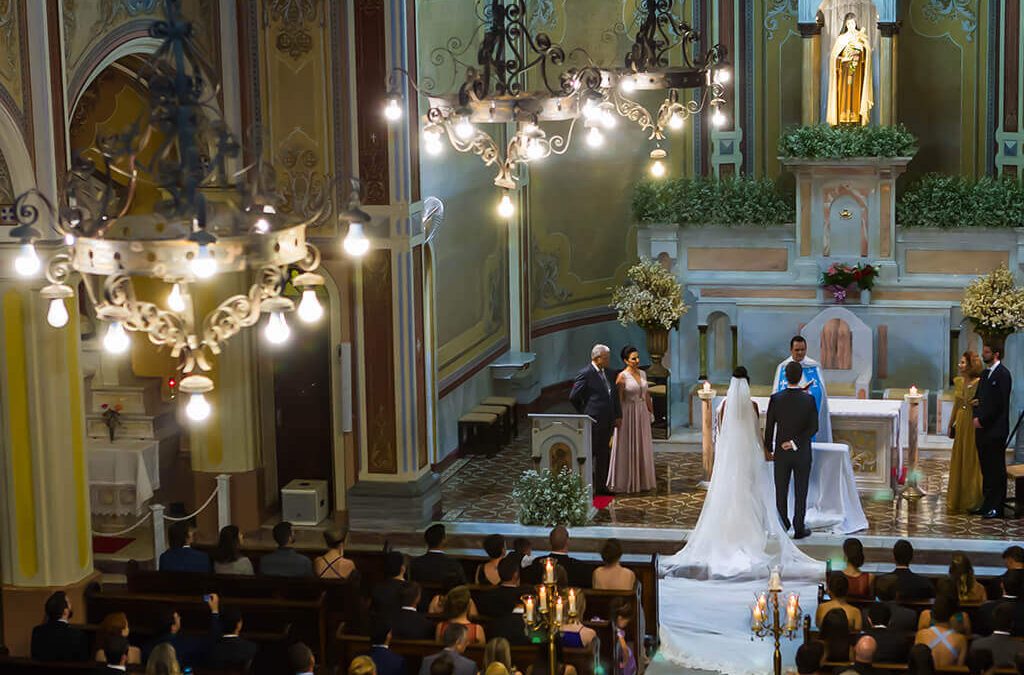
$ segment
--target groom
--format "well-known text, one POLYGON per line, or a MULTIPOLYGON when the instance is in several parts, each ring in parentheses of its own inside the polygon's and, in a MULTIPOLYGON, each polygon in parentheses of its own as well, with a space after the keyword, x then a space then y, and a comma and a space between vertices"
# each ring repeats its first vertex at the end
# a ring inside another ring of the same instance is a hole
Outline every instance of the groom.
POLYGON ((788 531, 790 524, 788 513, 788 498, 791 475, 795 478, 794 539, 801 539, 811 535, 810 530, 805 527, 806 504, 812 458, 811 441, 818 428, 818 413, 813 396, 799 386, 803 375, 803 368, 798 361, 789 361, 784 370, 787 387, 771 396, 766 416, 764 443, 766 449, 772 447, 775 465, 774 472, 777 509, 784 528, 788 531))

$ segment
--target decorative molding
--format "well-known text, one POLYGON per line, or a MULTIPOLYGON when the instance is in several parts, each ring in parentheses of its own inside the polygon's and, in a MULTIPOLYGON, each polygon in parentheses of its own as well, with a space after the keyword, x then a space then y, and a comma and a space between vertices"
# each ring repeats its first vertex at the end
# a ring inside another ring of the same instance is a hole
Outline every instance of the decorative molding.
POLYGON ((976 13, 972 8, 973 0, 928 0, 923 9, 923 16, 934 24, 944 20, 959 21, 967 41, 972 42, 978 26, 978 21, 976 13))
POLYGON ((529 28, 532 33, 542 32, 546 29, 553 27, 555 21, 556 15, 554 0, 530 0, 529 21, 529 28))
POLYGON ((878 21, 877 27, 881 36, 889 38, 896 36, 899 33, 902 23, 901 21, 878 21))
POLYGON ((306 25, 321 19, 320 7, 322 3, 315 0, 270 0, 268 9, 264 15, 266 26, 271 21, 282 25, 275 41, 275 48, 279 51, 286 53, 293 59, 297 59, 305 55, 313 48, 313 38, 306 25))
POLYGON ((15 193, 9 168, 5 157, 0 152, 0 205, 10 205, 14 203, 15 197, 15 193))
POLYGON ((369 205, 386 205, 390 200, 388 141, 389 132, 384 117, 380 114, 379 103, 386 95, 386 81, 388 62, 386 47, 386 17, 382 0, 357 0, 355 8, 356 61, 355 72, 358 105, 356 115, 358 150, 358 170, 364 189, 363 203, 369 205))
POLYGON ((822 31, 823 25, 819 22, 814 22, 812 23, 798 23, 798 30, 802 38, 810 38, 820 36, 822 31))
POLYGON ((316 170, 320 163, 320 157, 315 150, 293 146, 287 146, 278 152, 278 162, 281 168, 279 186, 284 202, 281 207, 282 212, 291 213, 307 220, 319 213, 320 217, 312 223, 313 227, 319 226, 332 218, 334 210, 326 204, 331 198, 326 189, 329 181, 325 174, 316 170))
POLYGON ((158 10, 161 0, 99 0, 98 6, 99 10, 99 15, 92 28, 93 34, 100 34, 106 31, 119 18, 123 16, 133 18, 152 13, 158 10))
POLYGON ((792 17, 796 17, 798 12, 798 4, 797 0, 771 0, 771 3, 766 12, 763 24, 765 31, 765 36, 766 40, 771 41, 774 37, 775 32, 780 29, 779 22, 781 18, 787 16, 792 17))
POLYGON ((550 308, 563 304, 573 296, 572 292, 560 285, 559 281, 560 273, 560 257, 553 253, 542 251, 536 241, 534 241, 532 257, 535 263, 536 277, 534 286, 537 294, 537 306, 545 308, 550 308))
POLYGON ((878 342, 876 371, 878 379, 884 379, 888 377, 888 325, 882 324, 877 327, 878 338, 878 342))
POLYGON ((395 393, 396 384, 393 315, 393 277, 390 250, 382 249, 371 252, 364 260, 362 292, 364 355, 366 367, 367 467, 370 473, 394 474, 398 472, 395 393))

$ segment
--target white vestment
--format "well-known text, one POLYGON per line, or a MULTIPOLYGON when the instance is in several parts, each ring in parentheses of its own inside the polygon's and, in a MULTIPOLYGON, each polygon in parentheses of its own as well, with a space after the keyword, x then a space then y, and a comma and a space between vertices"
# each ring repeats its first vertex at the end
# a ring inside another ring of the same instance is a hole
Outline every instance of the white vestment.
MULTIPOLYGON (((803 376, 800 383, 800 387, 807 387, 807 391, 814 397, 818 410, 819 420, 818 431, 813 438, 814 442, 825 443, 833 443, 832 432, 828 403, 828 396, 821 366, 817 361, 805 356, 800 363, 803 369, 803 376)), ((792 361, 792 357, 788 357, 778 365, 772 384, 774 393, 780 391, 788 387, 784 372, 786 365, 792 361)))

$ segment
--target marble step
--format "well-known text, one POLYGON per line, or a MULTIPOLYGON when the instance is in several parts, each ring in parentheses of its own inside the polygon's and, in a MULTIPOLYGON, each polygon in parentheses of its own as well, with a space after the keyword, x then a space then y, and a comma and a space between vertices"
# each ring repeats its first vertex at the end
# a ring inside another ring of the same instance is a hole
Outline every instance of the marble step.
POLYGON ((139 379, 135 382, 126 384, 106 385, 93 381, 91 389, 90 414, 103 414, 103 404, 113 405, 121 404, 121 415, 147 416, 155 416, 165 412, 170 408, 170 404, 162 400, 161 393, 162 382, 157 378, 139 379))
MULTIPOLYGON (((117 438, 145 440, 158 440, 178 432, 178 428, 175 422, 173 411, 169 410, 157 415, 133 415, 122 413, 120 420, 121 424, 116 431, 117 438)), ((87 438, 108 438, 108 429, 102 415, 90 413, 87 417, 86 425, 87 438)))

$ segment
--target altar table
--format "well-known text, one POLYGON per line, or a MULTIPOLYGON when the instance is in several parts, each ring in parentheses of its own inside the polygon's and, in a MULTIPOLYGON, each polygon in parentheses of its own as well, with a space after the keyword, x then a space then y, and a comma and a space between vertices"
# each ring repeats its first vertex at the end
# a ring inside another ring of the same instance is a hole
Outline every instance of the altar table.
POLYGON ((153 441, 117 440, 112 443, 101 439, 89 439, 87 447, 89 466, 89 477, 91 513, 106 515, 140 515, 146 503, 153 497, 154 491, 160 487, 159 456, 159 442, 153 441))
MULTIPOLYGON (((868 523, 859 498, 849 450, 845 443, 812 443, 812 467, 808 492, 805 525, 812 530, 828 532, 834 534, 849 534, 868 528, 868 523)), ((791 481, 789 499, 789 512, 791 519, 794 512, 794 487, 791 481)))

